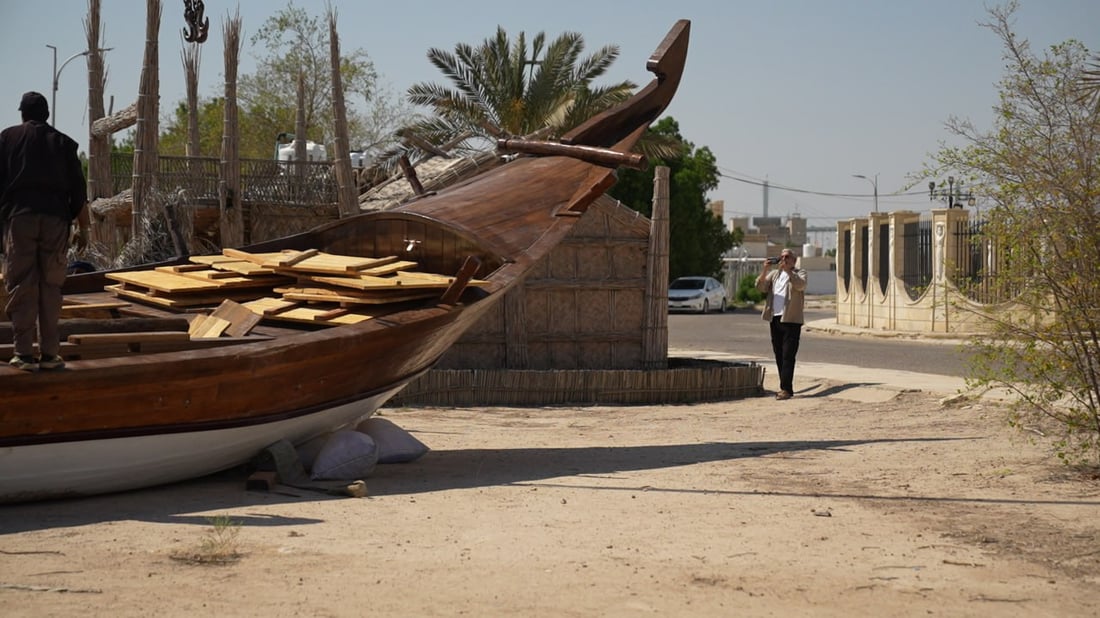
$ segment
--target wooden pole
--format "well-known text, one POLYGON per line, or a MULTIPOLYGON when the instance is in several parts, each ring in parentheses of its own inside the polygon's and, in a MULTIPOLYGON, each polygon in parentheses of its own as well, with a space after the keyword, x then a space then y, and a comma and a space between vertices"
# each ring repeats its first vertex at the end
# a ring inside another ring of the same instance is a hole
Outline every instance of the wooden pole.
POLYGON ((337 30, 336 10, 330 4, 329 11, 330 56, 332 78, 332 92, 334 119, 334 161, 338 190, 338 209, 341 217, 347 217, 359 214, 358 192, 350 160, 350 145, 346 114, 346 109, 340 69, 340 45, 337 30))
POLYGON ((647 266, 646 306, 643 327, 643 367, 647 369, 667 369, 668 347, 667 318, 669 240, 669 167, 659 165, 655 170, 650 239, 647 266))
POLYGON ((241 19, 238 12, 223 25, 224 52, 225 93, 219 187, 220 226, 221 244, 223 248, 242 246, 245 242, 245 235, 240 186, 240 169, 237 85, 238 58, 240 49, 241 19))
POLYGON ((159 88, 159 31, 162 8, 160 0, 147 0, 146 42, 138 96, 133 173, 133 200, 131 222, 131 232, 135 250, 132 255, 143 256, 145 243, 143 220, 147 201, 154 190, 158 165, 157 144, 158 138, 159 88))

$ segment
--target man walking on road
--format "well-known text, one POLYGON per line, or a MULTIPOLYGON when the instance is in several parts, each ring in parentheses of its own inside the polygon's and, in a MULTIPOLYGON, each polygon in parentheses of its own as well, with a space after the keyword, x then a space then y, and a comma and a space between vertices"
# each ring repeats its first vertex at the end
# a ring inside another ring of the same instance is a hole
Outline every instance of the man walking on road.
POLYGON ((63 368, 64 362, 58 354, 60 348, 58 328, 62 304, 61 288, 66 278, 70 225, 75 219, 81 224, 75 239, 78 250, 83 250, 87 233, 86 187, 75 141, 46 123, 50 113, 45 97, 36 91, 23 94, 19 107, 23 123, 0 131, 0 227, 4 228, 4 280, 9 296, 6 311, 12 323, 15 355, 8 363, 15 368, 30 371, 63 368), (33 355, 36 325, 41 358, 33 355))
POLYGON ((795 268, 796 258, 790 249, 784 249, 778 259, 777 271, 770 271, 771 261, 766 260, 762 271, 755 283, 758 290, 766 294, 765 305, 762 316, 770 325, 771 340, 779 375, 780 389, 776 396, 777 401, 793 398, 793 379, 802 326, 804 322, 805 291, 807 283, 807 271, 795 268))

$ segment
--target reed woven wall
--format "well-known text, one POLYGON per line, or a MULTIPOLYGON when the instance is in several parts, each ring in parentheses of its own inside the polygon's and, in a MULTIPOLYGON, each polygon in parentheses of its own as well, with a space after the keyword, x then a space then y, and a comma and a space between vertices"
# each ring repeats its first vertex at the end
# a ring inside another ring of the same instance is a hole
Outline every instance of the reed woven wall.
POLYGON ((647 276, 646 267, 650 225, 649 219, 605 196, 596 201, 576 224, 571 232, 534 270, 448 352, 437 367, 444 369, 526 369, 530 370, 609 369, 642 369, 643 325, 647 276))

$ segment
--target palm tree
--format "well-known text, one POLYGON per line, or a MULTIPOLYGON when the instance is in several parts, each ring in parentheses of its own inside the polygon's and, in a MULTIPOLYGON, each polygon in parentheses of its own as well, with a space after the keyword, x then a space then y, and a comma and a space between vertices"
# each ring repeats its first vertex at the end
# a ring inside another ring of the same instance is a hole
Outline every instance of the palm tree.
POLYGON ((629 98, 637 86, 627 80, 608 86, 595 86, 592 81, 604 74, 619 55, 619 47, 610 44, 583 58, 585 43, 580 33, 567 32, 547 43, 545 34, 540 32, 533 38, 529 49, 523 32, 512 42, 503 27, 498 27, 495 35, 476 47, 459 43, 452 54, 434 47, 428 51, 428 59, 450 81, 450 87, 426 82, 415 84, 407 90, 409 102, 430 107, 435 115, 414 124, 410 131, 436 144, 450 143, 459 151, 478 151, 495 144, 495 138, 510 137, 553 139, 591 117, 629 98))

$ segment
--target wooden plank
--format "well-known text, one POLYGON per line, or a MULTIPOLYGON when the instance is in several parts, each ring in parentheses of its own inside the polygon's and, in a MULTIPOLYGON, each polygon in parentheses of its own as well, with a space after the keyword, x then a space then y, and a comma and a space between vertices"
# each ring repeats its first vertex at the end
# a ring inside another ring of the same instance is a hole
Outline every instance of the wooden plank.
POLYGON ((89 303, 63 305, 60 315, 61 318, 117 318, 119 313, 119 309, 132 306, 132 303, 122 302, 113 302, 89 303))
POLYGON ((274 290, 288 300, 327 302, 357 304, 370 304, 375 305, 410 301, 438 297, 438 292, 431 290, 417 290, 401 291, 396 293, 384 292, 365 294, 361 294, 350 291, 337 290, 321 287, 293 286, 289 287, 278 288, 274 290))
POLYGON ((259 265, 263 265, 267 261, 283 256, 287 252, 257 253, 251 253, 237 249, 231 248, 225 248, 222 252, 224 256, 230 257, 239 260, 251 262, 259 265))
MULTIPOLYGON (((343 314, 331 317, 327 320, 319 320, 318 316, 332 312, 334 308, 319 308, 300 306, 294 306, 282 310, 274 314, 265 316, 266 319, 318 325, 331 325, 331 326, 355 324, 374 318, 374 316, 366 312, 353 310, 343 314)), ((255 311, 257 306, 250 304, 245 304, 255 311)), ((260 299, 264 300, 278 300, 276 299, 260 299)))
POLYGON ((241 305, 254 313, 264 317, 271 317, 299 306, 299 302, 279 298, 265 297, 246 302, 241 305))
POLYGON ((307 259, 318 255, 319 251, 311 248, 293 254, 289 254, 277 261, 277 266, 282 267, 288 267, 293 266, 307 259))
POLYGON ((183 310, 194 307, 217 305, 227 298, 238 301, 251 300, 264 295, 268 291, 263 288, 235 290, 224 290, 216 294, 194 294, 171 296, 156 296, 139 291, 125 288, 120 285, 107 285, 104 289, 118 296, 172 309, 183 310))
POLYGON ((147 342, 186 341, 191 337, 187 332, 163 331, 151 332, 111 333, 72 334, 68 338, 68 342, 76 344, 108 344, 121 343, 126 344, 147 342))
POLYGON ((195 321, 200 322, 199 327, 192 332, 188 331, 192 339, 206 338, 213 338, 220 337, 231 324, 229 320, 212 315, 204 315, 200 321, 197 317, 195 321))
POLYGON ((405 270, 410 270, 418 265, 416 262, 400 260, 396 260, 389 263, 358 270, 358 274, 369 276, 384 276, 405 270))
POLYGON ((230 271, 222 271, 214 269, 204 269, 204 270, 179 273, 180 276, 187 277, 216 284, 219 289, 234 288, 269 287, 288 282, 290 278, 279 275, 244 276, 230 271))
POLYGON ((107 278, 127 284, 143 287, 158 292, 176 294, 180 294, 212 291, 218 289, 218 284, 213 282, 206 282, 177 274, 161 272, 155 271, 132 271, 106 274, 107 278))
POLYGON ((174 266, 156 267, 155 270, 161 272, 167 272, 197 279, 203 281, 215 281, 218 279, 237 277, 241 276, 236 273, 230 271, 218 270, 202 264, 192 264, 184 266, 174 266))
POLYGON ((230 255, 215 254, 211 255, 188 256, 190 261, 197 264, 203 264, 211 266, 217 264, 242 261, 246 261, 241 258, 229 256, 230 255))
POLYGON ((206 321, 209 316, 206 314, 197 314, 192 319, 189 325, 188 332, 189 336, 193 338, 201 331, 206 321))
POLYGON ((204 269, 208 267, 202 264, 192 263, 193 264, 188 264, 169 266, 158 267, 155 269, 164 272, 181 273, 204 269))
POLYGON ((248 276, 265 275, 272 275, 276 274, 274 269, 259 265, 251 262, 240 260, 222 262, 210 265, 216 270, 235 273, 248 276))
POLYGON ((232 337, 241 337, 247 335, 256 324, 261 320, 261 316, 242 305, 230 299, 225 299, 210 316, 226 320, 229 324, 225 330, 225 334, 232 337))
POLYGON ((338 307, 328 310, 324 310, 315 316, 315 320, 320 321, 329 321, 349 314, 350 310, 345 307, 338 307))

